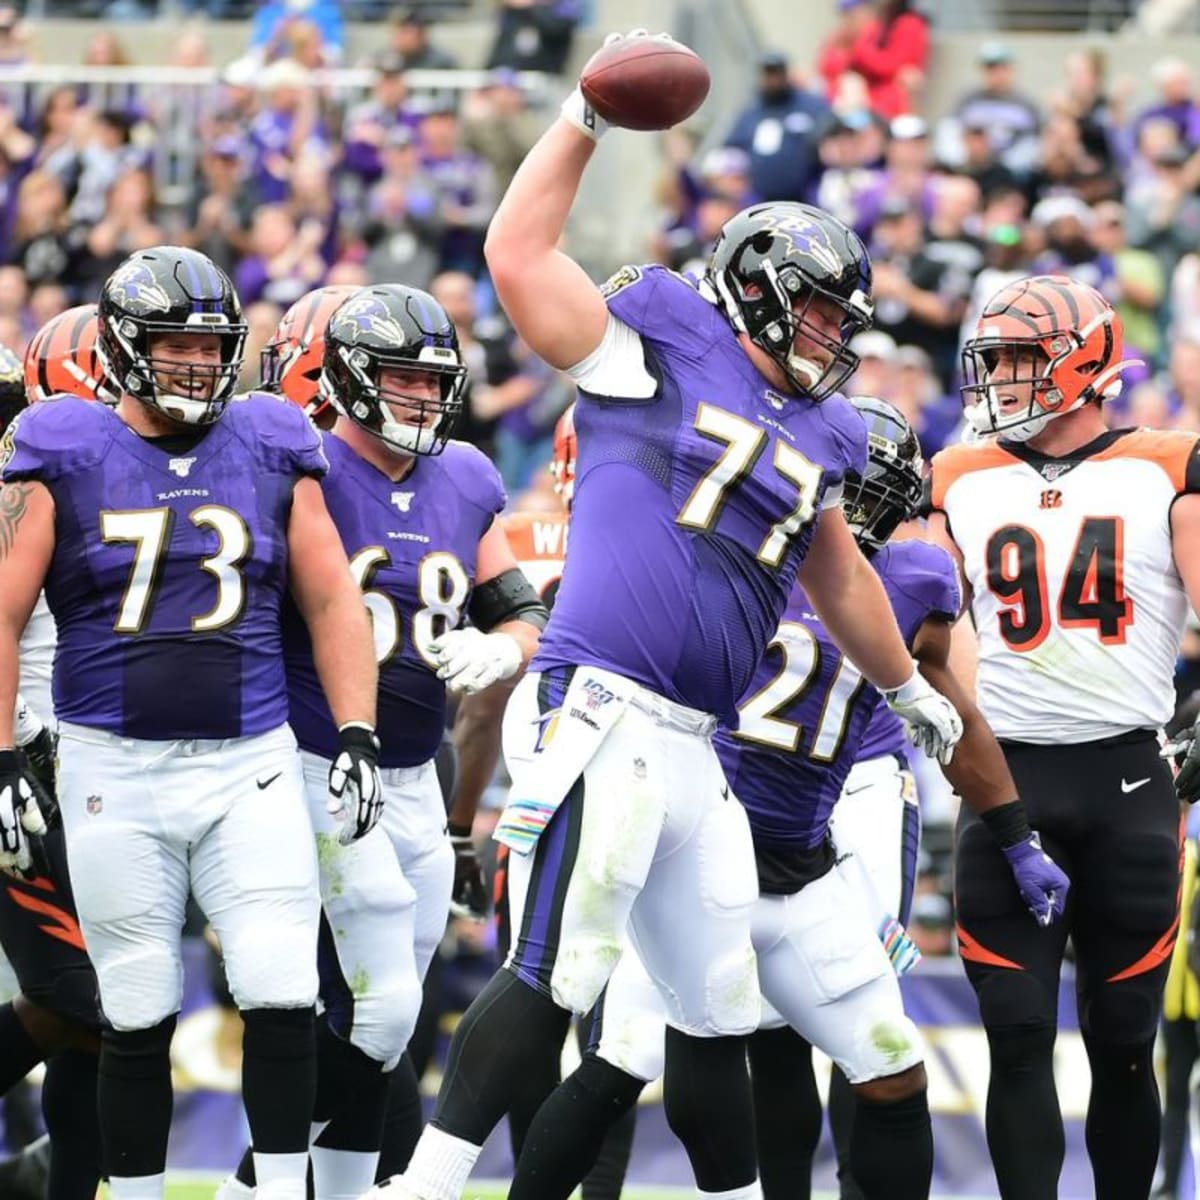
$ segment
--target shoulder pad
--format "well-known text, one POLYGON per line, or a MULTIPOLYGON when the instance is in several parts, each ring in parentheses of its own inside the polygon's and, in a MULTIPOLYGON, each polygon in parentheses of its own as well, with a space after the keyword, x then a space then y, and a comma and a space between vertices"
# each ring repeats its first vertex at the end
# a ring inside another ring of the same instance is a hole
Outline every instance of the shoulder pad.
POLYGON ((95 464, 102 456, 111 436, 113 416, 105 406, 70 395, 62 395, 21 410, 9 425, 0 441, 0 475, 6 481, 24 479, 48 481, 95 464))

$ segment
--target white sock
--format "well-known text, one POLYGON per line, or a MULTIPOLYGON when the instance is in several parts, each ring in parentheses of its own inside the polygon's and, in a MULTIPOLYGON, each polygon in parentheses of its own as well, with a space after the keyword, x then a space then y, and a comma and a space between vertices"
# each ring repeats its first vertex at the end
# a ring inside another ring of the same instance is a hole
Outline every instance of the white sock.
POLYGON ((762 1194, 760 1182, 756 1179, 753 1183, 745 1186, 717 1193, 708 1192, 698 1189, 696 1193, 698 1200, 762 1200, 762 1194))
POLYGON ((459 1200, 481 1150, 479 1146, 451 1135, 431 1125, 425 1125, 409 1164, 402 1177, 406 1186, 416 1192, 424 1200, 459 1200))
POLYGON ((109 1181, 109 1194, 112 1200, 163 1200, 165 1193, 165 1173, 156 1175, 135 1177, 111 1177, 109 1181))
POLYGON ((306 1200, 308 1156, 306 1152, 287 1154, 264 1154, 254 1150, 253 1157, 256 1175, 256 1200, 306 1200))
POLYGON ((315 1146, 311 1147, 315 1200, 357 1200, 373 1186, 379 1158, 379 1152, 359 1152, 315 1146))

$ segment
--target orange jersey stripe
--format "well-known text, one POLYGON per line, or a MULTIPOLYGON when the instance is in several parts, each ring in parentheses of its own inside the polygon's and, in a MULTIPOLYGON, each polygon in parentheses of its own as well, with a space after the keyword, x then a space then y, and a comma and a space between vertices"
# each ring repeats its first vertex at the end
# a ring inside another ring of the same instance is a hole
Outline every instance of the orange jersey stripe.
POLYGON ((77 920, 69 913, 56 905, 25 894, 10 885, 8 892, 13 901, 21 907, 50 918, 51 924, 40 925, 41 930, 48 935, 86 952, 84 940, 77 920))
POLYGON ((959 924, 957 930, 960 957, 967 960, 987 965, 1019 970, 1024 970, 1021 964, 1001 956, 983 946, 968 934, 959 924))
POLYGON ((1176 492, 1181 493, 1186 490, 1188 465, 1200 441, 1194 433, 1172 430, 1139 429, 1120 438, 1092 457, 1092 461, 1103 461, 1124 458, 1135 458, 1157 463, 1170 480, 1176 492))

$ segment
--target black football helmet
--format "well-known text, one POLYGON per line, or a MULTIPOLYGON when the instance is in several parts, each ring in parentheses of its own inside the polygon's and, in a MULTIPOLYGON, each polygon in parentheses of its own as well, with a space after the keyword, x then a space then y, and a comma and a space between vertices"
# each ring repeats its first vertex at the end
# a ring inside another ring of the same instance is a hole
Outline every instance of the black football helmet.
POLYGON ((24 380, 24 368, 21 360, 8 346, 0 345, 0 435, 6 430, 16 416, 27 405, 27 397, 24 380))
POLYGON ((745 334, 778 364, 798 391, 817 401, 838 390, 858 366, 857 357, 846 348, 849 340, 873 322, 871 267, 867 253, 858 235, 827 212, 796 202, 775 202, 748 207, 725 223, 709 261, 706 278, 734 329, 745 334), (817 296, 833 301, 844 315, 839 337, 832 337, 808 318, 809 308, 817 296), (799 332, 831 354, 831 360, 824 365, 797 354, 793 343, 799 332))
POLYGON ((229 277, 204 254, 187 248, 161 246, 134 253, 105 281, 99 298, 97 354, 106 374, 124 392, 183 424, 205 425, 218 420, 233 393, 242 364, 247 330, 239 301, 229 277), (161 333, 217 334, 220 339, 220 363, 209 364, 175 361, 152 354, 152 338, 161 333), (178 385, 175 391, 166 391, 159 377, 169 377, 178 385))
POLYGON ((865 475, 849 470, 845 475, 842 505, 846 519, 861 549, 869 555, 881 548, 901 523, 915 516, 922 498, 923 456, 917 435, 903 414, 891 404, 872 396, 854 396, 849 399, 866 423, 868 435, 868 457, 865 475))
POLYGON ((351 420, 395 450, 407 454, 433 455, 442 452, 463 407, 467 373, 460 355, 456 329, 442 306, 424 291, 398 284, 365 287, 343 302, 330 317, 325 334, 324 364, 319 385, 320 395, 351 420), (436 401, 383 387, 382 371, 389 366, 431 373, 441 384, 436 401), (408 420, 398 420, 393 403, 408 410, 408 420))

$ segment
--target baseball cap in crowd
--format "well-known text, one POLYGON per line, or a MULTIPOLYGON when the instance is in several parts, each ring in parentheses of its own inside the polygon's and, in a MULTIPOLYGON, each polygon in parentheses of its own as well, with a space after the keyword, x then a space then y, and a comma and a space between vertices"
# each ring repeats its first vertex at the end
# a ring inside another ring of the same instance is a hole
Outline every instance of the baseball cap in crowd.
POLYGON ((880 220, 897 219, 911 215, 916 210, 916 206, 907 197, 900 195, 890 195, 885 198, 880 206, 879 215, 880 220))
POLYGON ((384 51, 375 59, 375 67, 378 73, 383 76, 394 76, 403 74, 406 69, 406 62, 403 55, 394 51, 384 51))
POLYGON ((1091 225, 1093 217, 1092 209, 1079 196, 1065 194, 1047 196, 1036 204, 1030 214, 1031 223, 1045 228, 1060 220, 1074 218, 1086 227, 1091 225))
POLYGON ((212 156, 227 158, 240 158, 242 143, 236 135, 227 134, 216 137, 209 146, 209 152, 212 156))
POLYGON ((928 136, 928 126, 923 118, 915 114, 902 114, 892 119, 889 126, 890 137, 894 140, 902 141, 922 139, 928 136))
POLYGON ((907 344, 897 347, 894 360, 897 366, 905 369, 930 370, 932 365, 930 357, 926 351, 916 344, 907 344))
POLYGON ((254 87, 262 65, 253 55, 244 55, 226 64, 221 70, 220 75, 221 82, 230 87, 254 87))
POLYGON ((978 62, 985 67, 990 67, 1008 64, 1013 61, 1013 54, 1009 46, 1001 41, 989 40, 982 44, 978 53, 978 62))
POLYGON ((855 335, 849 343, 849 350, 860 359, 878 359, 885 362, 895 361, 897 350, 896 342, 891 335, 882 330, 868 330, 855 335))
POLYGON ((700 172, 701 176, 708 178, 719 176, 748 174, 751 165, 749 155, 741 147, 730 146, 714 147, 706 153, 701 161, 700 172))
POLYGON ((761 71, 786 71, 789 66, 788 57, 780 51, 772 50, 764 52, 760 57, 758 65, 761 71))
POLYGON ((914 895, 909 924, 918 924, 925 927, 940 928, 948 927, 952 924, 953 916, 951 906, 947 898, 939 893, 925 892, 914 895))
POLYGON ((1178 168, 1184 166, 1191 156, 1188 148, 1178 142, 1164 147, 1153 157, 1155 165, 1171 168, 1178 168))

